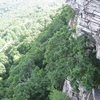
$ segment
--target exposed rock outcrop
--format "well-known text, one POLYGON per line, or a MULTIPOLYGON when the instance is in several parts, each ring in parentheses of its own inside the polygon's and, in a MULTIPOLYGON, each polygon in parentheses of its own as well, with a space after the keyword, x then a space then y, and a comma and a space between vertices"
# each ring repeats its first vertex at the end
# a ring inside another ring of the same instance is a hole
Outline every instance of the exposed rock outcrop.
MULTIPOLYGON (((88 91, 84 88, 86 87, 84 87, 80 85, 79 84, 78 90, 79 88, 79 92, 78 93, 74 91, 72 86, 71 85, 71 81, 72 80, 68 79, 66 80, 65 80, 63 88, 63 92, 66 93, 67 96, 71 98, 71 100, 93 100, 93 98, 92 93, 86 92, 88 91)), ((97 99, 96 98, 96 100, 97 100, 97 99)))
MULTIPOLYGON (((77 35, 88 34, 88 36, 90 36, 91 41, 90 39, 91 44, 95 45, 96 49, 96 56, 99 60, 100 58, 100 0, 66 0, 66 3, 72 7, 76 13, 75 18, 71 21, 69 22, 70 26, 74 27, 73 26, 75 22, 76 27, 77 35)), ((71 79, 66 79, 63 88, 63 92, 65 92, 71 99, 72 100, 100 100, 100 88, 96 88, 92 89, 91 93, 87 92, 87 91, 84 87, 79 84, 78 88, 79 92, 77 94, 74 90, 73 92, 73 87, 71 85, 71 79)))
POLYGON ((70 100, 100 100, 100 87, 96 88, 93 88, 91 92, 88 92, 86 89, 86 88, 79 84, 78 88, 79 92, 76 92, 74 91, 72 86, 71 85, 71 79, 67 78, 67 80, 65 80, 63 88, 63 92, 69 97, 72 99, 70 100))
MULTIPOLYGON (((95 43, 97 53, 96 54, 97 58, 100 59, 100 0, 66 0, 66 2, 68 5, 72 5, 71 6, 77 13, 76 17, 77 17, 77 23, 76 30, 79 36, 80 35, 86 33, 92 36, 94 39, 96 43, 96 45, 95 43)), ((76 18, 74 19, 76 20, 76 18)))

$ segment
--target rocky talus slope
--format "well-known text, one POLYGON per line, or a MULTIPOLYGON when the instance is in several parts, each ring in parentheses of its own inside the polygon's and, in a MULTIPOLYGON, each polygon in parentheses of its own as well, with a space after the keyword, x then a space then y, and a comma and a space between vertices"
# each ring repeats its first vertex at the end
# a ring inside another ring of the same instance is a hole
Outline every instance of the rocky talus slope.
MULTIPOLYGON (((74 22, 76 25, 76 30, 78 35, 87 34, 91 37, 91 40, 92 44, 96 46, 96 56, 99 60, 100 58, 100 0, 66 0, 66 3, 72 7, 76 13, 75 17, 70 24, 71 25, 73 26, 74 22)), ((92 92, 90 93, 87 92, 85 88, 86 87, 84 87, 80 85, 79 85, 78 89, 79 87, 79 93, 77 93, 73 92, 73 89, 71 85, 71 79, 67 79, 64 84, 63 91, 64 92, 73 100, 100 100, 100 89, 98 85, 98 88, 92 89, 92 92)))

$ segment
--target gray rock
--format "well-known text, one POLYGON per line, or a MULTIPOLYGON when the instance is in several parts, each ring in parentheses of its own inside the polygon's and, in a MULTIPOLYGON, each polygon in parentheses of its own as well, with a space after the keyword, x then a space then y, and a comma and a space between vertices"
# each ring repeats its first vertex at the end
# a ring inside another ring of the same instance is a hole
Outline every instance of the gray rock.
POLYGON ((92 95, 90 94, 92 93, 88 93, 86 89, 84 88, 86 87, 84 87, 79 84, 79 93, 77 93, 74 91, 72 86, 71 85, 71 80, 67 80, 69 79, 65 80, 63 88, 63 92, 67 94, 66 95, 70 97, 71 99, 72 100, 92 100, 90 99, 92 95))
MULTIPOLYGON (((90 44, 94 46, 95 44, 96 48, 97 49, 92 52, 96 52, 96 56, 99 60, 100 58, 100 0, 66 0, 66 3, 70 5, 75 11, 79 13, 76 13, 76 17, 69 22, 70 27, 72 28, 74 25, 74 24, 78 25, 76 27, 77 36, 84 34, 88 34, 91 38, 90 40, 91 42, 90 44)), ((79 93, 75 93, 75 91, 73 91, 73 87, 71 85, 71 77, 70 79, 68 78, 65 82, 63 88, 63 92, 65 92, 67 96, 68 96, 72 99, 70 100, 94 100, 92 99, 96 100, 100 100, 100 88, 97 88, 93 89, 91 93, 88 93, 86 89, 84 88, 86 87, 84 87, 79 84, 79 93)))
POLYGON ((94 100, 100 100, 100 89, 99 88, 95 88, 92 90, 93 94, 94 100))
MULTIPOLYGON (((76 28, 77 34, 81 35, 86 33, 92 36, 92 34, 95 38, 98 33, 98 37, 96 38, 100 37, 100 0, 66 0, 67 4, 71 5, 72 8, 76 11, 76 10, 78 11, 77 18, 77 24, 76 28)), ((97 47, 96 52, 97 50, 97 54, 96 54, 98 59, 100 59, 100 48, 98 44, 100 41, 100 39, 98 39, 94 38, 96 42, 95 46, 97 47)))

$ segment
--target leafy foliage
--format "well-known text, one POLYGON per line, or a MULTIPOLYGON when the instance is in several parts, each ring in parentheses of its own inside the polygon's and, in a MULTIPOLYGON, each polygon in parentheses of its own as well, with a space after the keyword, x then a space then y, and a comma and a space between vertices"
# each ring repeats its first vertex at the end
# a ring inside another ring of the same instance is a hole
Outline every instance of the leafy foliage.
POLYGON ((60 91, 56 90, 52 90, 54 91, 49 95, 50 100, 70 100, 65 94, 60 91))
MULTIPOLYGON (((30 42, 28 43, 26 38, 20 45, 17 45, 17 48, 13 48, 13 51, 9 48, 6 52, 7 57, 8 56, 9 60, 9 64, 10 68, 9 68, 7 76, 5 79, 1 80, 2 81, 0 82, 5 84, 1 84, 0 88, 4 90, 0 92, 1 99, 6 100, 6 99, 15 100, 64 100, 69 100, 69 98, 67 99, 67 97, 61 92, 64 81, 68 76, 72 77, 73 81, 72 85, 74 86, 78 84, 77 82, 78 82, 83 85, 89 89, 90 89, 99 85, 100 83, 100 78, 99 80, 100 71, 99 73, 100 67, 99 60, 96 59, 95 55, 96 54, 92 52, 94 48, 87 45, 88 40, 87 36, 82 36, 75 38, 73 36, 75 30, 70 28, 68 25, 69 19, 73 18, 74 14, 73 10, 68 6, 63 6, 52 20, 52 22, 42 30, 38 37, 33 41, 33 43, 30 42), (14 60, 14 55, 17 55, 15 54, 20 54, 22 55, 18 59, 14 60)), ((26 25, 28 30, 29 25, 26 25)))

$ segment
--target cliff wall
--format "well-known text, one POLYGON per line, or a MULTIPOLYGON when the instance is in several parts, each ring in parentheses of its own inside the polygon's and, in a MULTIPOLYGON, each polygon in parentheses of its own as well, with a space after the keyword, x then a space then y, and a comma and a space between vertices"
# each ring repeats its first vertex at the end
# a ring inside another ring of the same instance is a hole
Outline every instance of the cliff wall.
POLYGON ((100 0, 66 0, 66 2, 68 5, 72 5, 70 6, 75 10, 76 14, 76 17, 78 17, 74 19, 76 20, 77 18, 76 24, 77 22, 76 26, 77 34, 80 35, 85 33, 86 34, 91 35, 89 36, 93 37, 92 42, 95 43, 96 49, 96 56, 99 60, 100 58, 100 0))
MULTIPOLYGON (((100 0, 66 0, 66 3, 71 6, 74 10, 76 14, 74 19, 69 23, 71 27, 72 26, 73 26, 74 22, 76 26, 77 35, 88 34, 90 36, 91 42, 96 48, 96 56, 99 60, 100 58, 100 0)), ((66 79, 63 87, 63 92, 64 92, 73 100, 100 100, 100 89, 98 85, 98 88, 93 88, 91 92, 87 92, 87 91, 84 87, 79 84, 79 88, 78 86, 79 91, 80 92, 76 93, 73 91, 73 87, 71 85, 71 81, 70 79, 66 79)))

